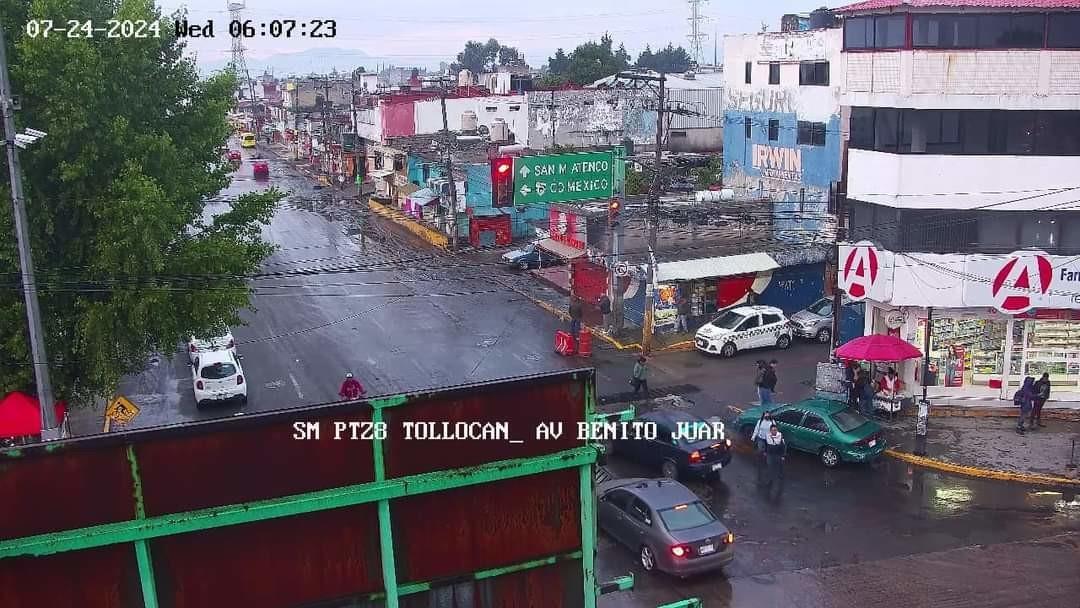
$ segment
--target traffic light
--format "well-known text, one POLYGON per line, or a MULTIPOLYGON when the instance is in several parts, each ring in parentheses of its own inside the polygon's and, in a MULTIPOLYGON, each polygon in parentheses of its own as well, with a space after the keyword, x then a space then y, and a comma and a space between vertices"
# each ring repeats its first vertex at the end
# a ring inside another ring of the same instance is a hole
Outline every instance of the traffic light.
POLYGON ((514 184, 513 167, 513 159, 510 157, 495 158, 491 163, 492 207, 504 207, 513 205, 513 188, 514 184))
POLYGON ((613 225, 617 222, 619 213, 621 209, 621 201, 618 199, 613 199, 609 202, 608 211, 608 218, 609 224, 613 225))

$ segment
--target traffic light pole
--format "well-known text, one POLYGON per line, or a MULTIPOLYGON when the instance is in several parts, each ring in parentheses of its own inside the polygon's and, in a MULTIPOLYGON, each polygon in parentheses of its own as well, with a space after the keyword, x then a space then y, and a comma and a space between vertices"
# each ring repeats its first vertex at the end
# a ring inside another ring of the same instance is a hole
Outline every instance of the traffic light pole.
POLYGON ((661 73, 659 79, 659 87, 657 112, 654 178, 650 189, 647 207, 649 257, 647 261, 646 298, 644 314, 643 331, 641 345, 643 354, 650 354, 654 328, 655 283, 655 253, 657 245, 657 225, 659 218, 659 202, 662 185, 662 156, 665 101, 665 75, 661 73))
POLYGON ((611 311, 607 330, 613 335, 622 330, 623 306, 623 291, 618 273, 620 248, 620 223, 618 217, 618 212, 621 207, 622 199, 611 203, 615 208, 614 214, 610 209, 608 219, 609 224, 610 268, 611 311))

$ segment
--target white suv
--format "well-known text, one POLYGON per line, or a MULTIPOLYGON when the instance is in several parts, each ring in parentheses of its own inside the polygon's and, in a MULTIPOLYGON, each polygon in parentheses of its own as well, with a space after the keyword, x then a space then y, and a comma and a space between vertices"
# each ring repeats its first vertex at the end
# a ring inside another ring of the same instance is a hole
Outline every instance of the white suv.
POLYGON ((228 350, 217 350, 200 353, 192 363, 192 370, 196 407, 200 408, 210 402, 221 402, 231 400, 236 400, 243 404, 247 401, 247 386, 238 355, 228 350))
POLYGON ((792 341, 792 330, 790 322, 779 308, 767 306, 741 306, 725 311, 714 320, 702 326, 695 335, 695 345, 698 350, 712 354, 718 354, 724 357, 731 357, 742 350, 766 347, 788 348, 792 341))

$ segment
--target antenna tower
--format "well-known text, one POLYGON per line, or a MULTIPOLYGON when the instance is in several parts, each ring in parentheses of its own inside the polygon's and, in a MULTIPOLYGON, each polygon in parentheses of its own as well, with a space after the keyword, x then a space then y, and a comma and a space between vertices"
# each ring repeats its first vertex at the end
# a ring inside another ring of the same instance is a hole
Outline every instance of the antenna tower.
MULTIPOLYGON (((256 133, 259 133, 261 120, 256 111, 255 91, 253 82, 248 71, 244 54, 245 50, 241 36, 233 36, 231 43, 231 58, 232 66, 238 85, 238 95, 240 99, 244 99, 246 90, 251 103, 252 114, 256 122, 256 133)), ((229 2, 228 7, 231 22, 244 22, 243 12, 246 8, 246 2, 242 0, 229 2)))
POLYGON ((691 15, 689 20, 691 27, 691 32, 688 36, 690 43, 690 52, 691 58, 695 65, 700 66, 703 61, 703 41, 709 36, 702 32, 702 26, 707 18, 701 14, 701 6, 709 0, 688 0, 691 11, 691 15))

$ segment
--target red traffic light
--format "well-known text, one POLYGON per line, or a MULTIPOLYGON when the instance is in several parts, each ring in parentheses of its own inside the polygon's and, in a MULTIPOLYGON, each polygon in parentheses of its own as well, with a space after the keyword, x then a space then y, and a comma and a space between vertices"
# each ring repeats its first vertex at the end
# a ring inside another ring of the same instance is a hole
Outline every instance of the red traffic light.
POLYGON ((508 159, 502 160, 497 162, 496 169, 497 173, 501 175, 508 173, 512 168, 512 162, 508 159))
POLYGON ((609 202, 609 211, 613 212, 617 212, 621 209, 621 204, 619 200, 615 199, 609 202))
POLYGON ((513 188, 514 184, 513 165, 513 157, 503 157, 492 160, 491 165, 492 193, 492 205, 496 207, 510 206, 513 202, 513 188))

